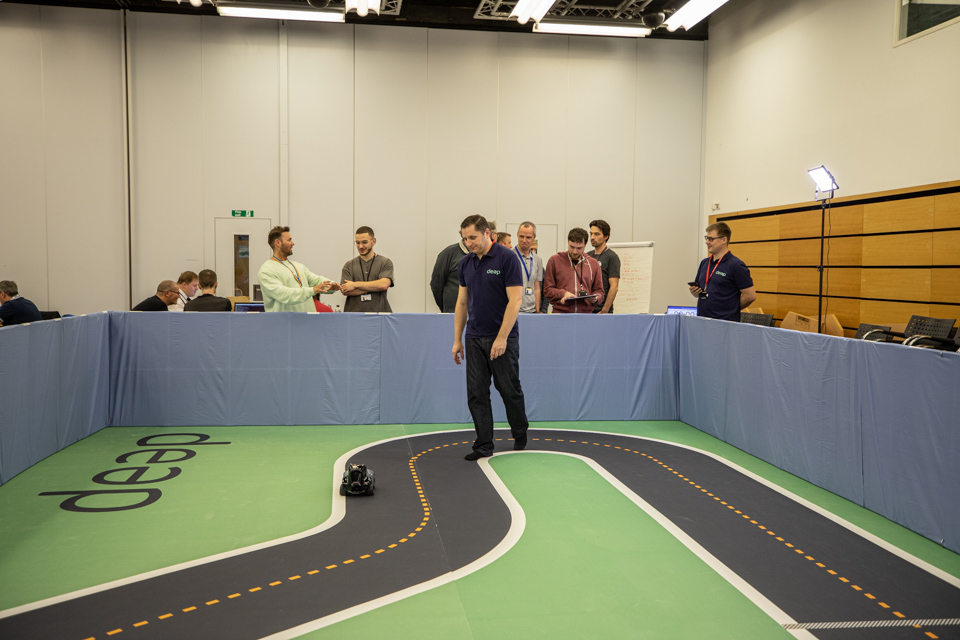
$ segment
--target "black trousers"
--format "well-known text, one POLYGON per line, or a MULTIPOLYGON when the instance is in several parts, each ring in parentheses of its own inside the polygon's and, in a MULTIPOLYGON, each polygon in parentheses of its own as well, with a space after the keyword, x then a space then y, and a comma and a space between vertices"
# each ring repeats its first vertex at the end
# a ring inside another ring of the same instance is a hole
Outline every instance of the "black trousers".
POLYGON ((528 425, 525 409, 524 397, 519 378, 519 338, 508 338, 505 354, 493 360, 489 358, 494 339, 495 338, 467 338, 465 346, 468 404, 475 426, 477 437, 473 445, 473 450, 487 457, 494 452, 492 408, 490 398, 490 384, 491 378, 504 403, 512 436, 525 442, 528 425))

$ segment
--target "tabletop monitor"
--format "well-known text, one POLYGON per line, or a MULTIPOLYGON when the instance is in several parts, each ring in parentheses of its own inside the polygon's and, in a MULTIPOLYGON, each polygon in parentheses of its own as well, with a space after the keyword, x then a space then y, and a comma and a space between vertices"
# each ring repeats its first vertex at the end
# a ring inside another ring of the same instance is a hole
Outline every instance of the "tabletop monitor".
POLYGON ((234 311, 239 312, 263 312, 265 311, 263 303, 241 303, 237 302, 239 303, 235 303, 234 311))
POLYGON ((666 315, 684 315, 697 316, 697 307, 672 306, 668 306, 666 313, 666 315))

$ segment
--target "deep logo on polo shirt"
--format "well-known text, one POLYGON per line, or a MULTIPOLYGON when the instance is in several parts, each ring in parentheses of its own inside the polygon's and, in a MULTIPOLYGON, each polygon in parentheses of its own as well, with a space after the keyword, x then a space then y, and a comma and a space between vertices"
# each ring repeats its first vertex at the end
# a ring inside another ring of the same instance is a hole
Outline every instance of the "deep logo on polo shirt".
POLYGON ((488 269, 486 273, 489 275, 499 275, 502 273, 498 270, 490 269, 488 269))
POLYGON ((725 277, 728 275, 724 272, 721 272, 717 271, 716 273, 721 276, 725 277))

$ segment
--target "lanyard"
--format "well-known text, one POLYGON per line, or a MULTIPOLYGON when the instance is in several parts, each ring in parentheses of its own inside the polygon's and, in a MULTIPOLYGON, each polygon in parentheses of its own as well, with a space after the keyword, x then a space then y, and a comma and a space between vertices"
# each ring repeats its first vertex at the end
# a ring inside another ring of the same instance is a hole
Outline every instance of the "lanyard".
POLYGON ((717 262, 712 271, 710 270, 709 261, 707 266, 706 273, 706 280, 704 288, 704 291, 709 284, 709 280, 713 273, 715 273, 719 265, 723 258, 727 254, 724 254, 717 262))
POLYGON ((370 268, 365 274, 363 270, 363 265, 364 261, 358 255, 357 259, 359 262, 358 266, 359 266, 364 283, 365 282, 369 281, 377 254, 374 254, 370 261, 370 268))
MULTIPOLYGON (((530 282, 531 272, 527 267, 526 262, 521 253, 517 247, 515 247, 514 250, 520 260, 526 275, 526 282, 530 282)), ((531 267, 532 265, 532 255, 531 258, 531 267)))
POLYGON ((271 256, 271 259, 275 260, 280 263, 287 267, 288 270, 290 270, 298 284, 302 287, 302 282, 297 269, 296 269, 295 265, 291 267, 291 264, 288 262, 278 260, 275 256, 271 256))

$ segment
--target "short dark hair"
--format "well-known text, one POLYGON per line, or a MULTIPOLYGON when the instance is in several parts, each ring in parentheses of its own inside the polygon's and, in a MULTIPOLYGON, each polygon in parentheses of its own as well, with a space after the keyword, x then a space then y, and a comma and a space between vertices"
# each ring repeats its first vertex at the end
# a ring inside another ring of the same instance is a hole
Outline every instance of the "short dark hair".
POLYGON ((361 226, 356 230, 355 235, 365 234, 363 233, 369 234, 371 238, 375 238, 375 234, 372 228, 368 226, 361 226))
POLYGON ((498 232, 497 235, 497 242, 501 244, 502 244, 504 240, 508 238, 512 238, 511 234, 506 232, 498 232))
POLYGON ((205 269, 199 273, 199 282, 201 289, 209 289, 214 287, 217 283, 217 274, 213 270, 205 269))
POLYGON ((574 228, 569 231, 568 237, 568 241, 577 243, 581 242, 585 244, 589 238, 589 235, 587 231, 581 228, 574 228))
POLYGON ((597 219, 590 222, 589 226, 592 227, 596 226, 601 232, 607 241, 610 236, 610 225, 605 221, 601 219, 597 219))
POLYGON ((481 215, 471 215, 463 220, 460 227, 462 230, 468 227, 472 226, 481 234, 485 231, 490 229, 488 221, 481 215))
POLYGON ((19 295, 18 291, 18 287, 14 281, 9 281, 5 280, 0 282, 0 291, 1 291, 11 297, 19 295))
POLYGON ((287 226, 276 226, 271 229, 268 235, 268 245, 273 248, 275 240, 280 238, 284 232, 289 232, 290 228, 287 226))
POLYGON ((198 275, 191 271, 185 271, 180 274, 177 284, 188 284, 198 279, 198 275))
POLYGON ((729 244, 732 235, 731 230, 729 226, 724 222, 717 222, 708 226, 706 229, 707 232, 716 231, 718 236, 727 238, 729 244))

